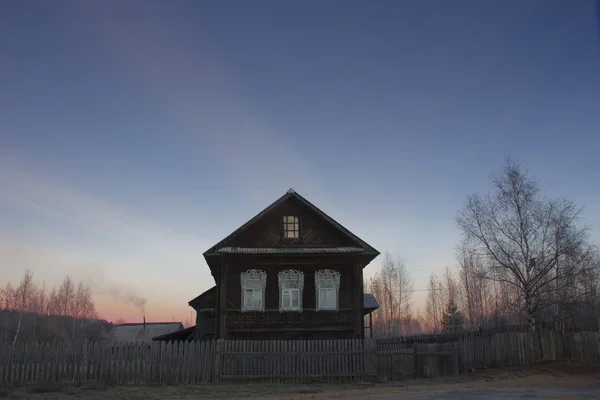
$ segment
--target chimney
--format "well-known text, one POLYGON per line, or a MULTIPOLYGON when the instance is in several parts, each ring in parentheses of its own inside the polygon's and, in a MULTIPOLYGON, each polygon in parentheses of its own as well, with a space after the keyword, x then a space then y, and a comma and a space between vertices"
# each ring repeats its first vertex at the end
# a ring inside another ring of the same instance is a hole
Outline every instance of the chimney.
POLYGON ((144 315, 143 317, 143 327, 145 331, 146 328, 146 320, 144 315))

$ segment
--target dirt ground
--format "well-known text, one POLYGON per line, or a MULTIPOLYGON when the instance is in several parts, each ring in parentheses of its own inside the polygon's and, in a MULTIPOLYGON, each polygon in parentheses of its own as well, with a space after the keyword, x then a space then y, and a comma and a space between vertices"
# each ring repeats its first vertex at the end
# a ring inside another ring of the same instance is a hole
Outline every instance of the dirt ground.
POLYGON ((440 400, 463 399, 503 400, 525 398, 550 399, 600 399, 600 364, 554 363, 529 367, 512 367, 483 370, 451 378, 440 379, 412 380, 374 384, 334 384, 286 385, 251 384, 187 386, 135 387, 122 386, 118 387, 84 386, 80 387, 42 387, 8 388, 0 389, 0 398, 13 399, 33 399, 37 398, 61 400, 83 398, 93 400, 129 400, 222 399, 297 400, 319 400, 332 399, 355 400, 407 400, 436 399, 440 400))

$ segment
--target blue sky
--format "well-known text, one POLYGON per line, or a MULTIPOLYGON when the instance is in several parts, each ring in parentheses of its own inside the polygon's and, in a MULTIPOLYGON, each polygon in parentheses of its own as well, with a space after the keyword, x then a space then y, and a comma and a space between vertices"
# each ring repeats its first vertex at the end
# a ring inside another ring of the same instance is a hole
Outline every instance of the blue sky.
MULTIPOLYGON (((66 273, 93 282, 99 293, 110 284, 127 286, 148 299, 149 319, 188 318, 187 301, 213 284, 201 253, 292 187, 382 252, 403 257, 418 289, 426 286, 428 274, 456 264, 454 249, 460 238, 453 219, 468 193, 488 191, 490 174, 500 169, 507 155, 524 164, 549 196, 567 196, 585 207, 594 240, 600 243, 599 173, 600 169, 600 15, 595 1, 330 1, 326 2, 234 1, 112 1, 11 1, 0 4, 0 281, 17 280, 30 267, 39 281, 54 283, 66 273)), ((108 318, 139 318, 136 308, 104 298, 101 309, 108 318)), ((377 259, 365 272, 370 275, 380 266, 377 259)), ((422 307, 422 294, 415 294, 415 307, 422 307)))

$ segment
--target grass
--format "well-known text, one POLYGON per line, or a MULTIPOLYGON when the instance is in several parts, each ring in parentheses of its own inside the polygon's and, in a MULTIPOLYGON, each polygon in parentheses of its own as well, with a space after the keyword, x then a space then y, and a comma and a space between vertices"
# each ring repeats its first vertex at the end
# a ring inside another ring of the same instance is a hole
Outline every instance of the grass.
POLYGON ((29 388, 29 393, 39 394, 52 393, 61 392, 65 391, 66 388, 63 384, 40 381, 29 388))
POLYGON ((0 398, 9 398, 12 392, 12 389, 5 386, 1 386, 0 389, 0 398))

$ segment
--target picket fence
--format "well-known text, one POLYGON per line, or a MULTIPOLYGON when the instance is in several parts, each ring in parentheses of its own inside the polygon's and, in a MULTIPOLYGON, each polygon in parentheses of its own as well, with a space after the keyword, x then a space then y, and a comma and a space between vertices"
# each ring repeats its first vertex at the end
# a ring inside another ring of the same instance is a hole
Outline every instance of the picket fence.
POLYGON ((452 343, 433 343, 379 342, 373 339, 359 340, 286 341, 208 341, 167 343, 163 342, 142 343, 78 342, 0 344, 0 382, 10 384, 29 384, 43 381, 76 384, 92 383, 141 385, 152 384, 202 384, 244 382, 293 383, 401 379, 419 376, 429 377, 455 375, 473 368, 532 363, 549 360, 600 361, 600 337, 598 333, 568 333, 545 331, 528 333, 514 332, 500 333, 488 337, 462 338, 452 343))

